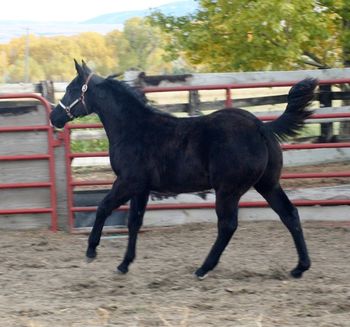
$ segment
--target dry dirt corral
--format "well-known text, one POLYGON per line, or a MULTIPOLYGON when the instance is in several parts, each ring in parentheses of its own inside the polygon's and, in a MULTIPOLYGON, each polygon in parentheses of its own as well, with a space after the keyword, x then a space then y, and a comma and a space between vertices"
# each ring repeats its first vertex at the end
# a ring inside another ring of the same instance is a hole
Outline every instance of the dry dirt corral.
POLYGON ((122 276, 113 272, 125 249, 126 238, 106 238, 102 240, 98 258, 94 263, 88 264, 83 260, 87 236, 62 233, 53 234, 47 231, 19 232, 2 232, 0 240, 1 249, 0 258, 0 326, 37 327, 49 327, 142 326, 237 326, 254 327, 283 326, 323 327, 350 326, 350 223, 305 222, 304 228, 313 264, 312 269, 300 280, 289 279, 287 272, 296 264, 296 254, 289 235, 279 221, 265 222, 242 222, 234 238, 225 252, 219 265, 203 282, 195 280, 191 274, 204 258, 215 236, 215 224, 192 224, 169 229, 142 233, 138 245, 138 259, 132 266, 128 275, 122 276))

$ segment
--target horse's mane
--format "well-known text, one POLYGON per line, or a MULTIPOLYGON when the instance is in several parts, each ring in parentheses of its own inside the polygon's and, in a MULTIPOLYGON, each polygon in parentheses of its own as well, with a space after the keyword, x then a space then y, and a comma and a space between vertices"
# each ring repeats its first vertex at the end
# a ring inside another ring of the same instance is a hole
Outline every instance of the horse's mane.
POLYGON ((135 87, 132 87, 124 81, 122 81, 115 79, 115 75, 111 75, 106 78, 106 81, 109 86, 117 92, 121 92, 126 94, 135 99, 140 104, 144 106, 147 104, 147 99, 144 94, 141 90, 135 87))
POLYGON ((121 92, 128 95, 138 102, 137 103, 146 109, 156 113, 173 117, 171 114, 167 113, 156 108, 155 108, 148 103, 148 100, 142 89, 135 87, 130 86, 129 84, 124 81, 122 81, 115 79, 116 75, 113 75, 109 76, 105 79, 109 86, 117 92, 121 92))

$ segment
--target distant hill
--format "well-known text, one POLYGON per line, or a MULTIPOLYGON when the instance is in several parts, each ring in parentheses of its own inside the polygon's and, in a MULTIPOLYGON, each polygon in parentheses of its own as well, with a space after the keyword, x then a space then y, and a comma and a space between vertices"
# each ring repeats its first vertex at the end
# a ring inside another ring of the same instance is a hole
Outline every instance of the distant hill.
POLYGON ((8 22, 0 21, 0 44, 4 43, 8 43, 11 39, 19 37, 26 35, 27 31, 31 34, 38 36, 48 37, 57 36, 71 36, 79 34, 85 32, 96 32, 104 35, 105 34, 115 29, 123 30, 123 25, 119 24, 86 24, 74 22, 46 22, 24 21, 8 22))
POLYGON ((152 10, 162 11, 161 12, 167 15, 178 16, 183 16, 195 11, 198 7, 198 4, 193 0, 181 0, 183 1, 178 1, 167 4, 153 8, 142 10, 130 11, 111 13, 103 15, 98 16, 82 22, 88 24, 123 24, 127 20, 134 17, 144 17, 150 14, 152 10))
POLYGON ((48 37, 62 35, 69 36, 78 34, 84 32, 97 32, 103 34, 105 34, 115 29, 122 30, 124 22, 127 20, 134 17, 144 17, 150 14, 152 10, 158 10, 167 15, 180 16, 186 15, 194 11, 199 7, 195 0, 180 0, 168 4, 144 10, 129 11, 112 13, 99 16, 80 22, 47 22, 25 21, 16 21, 0 20, 0 44, 9 42, 13 38, 23 36, 28 32, 35 35, 48 37))

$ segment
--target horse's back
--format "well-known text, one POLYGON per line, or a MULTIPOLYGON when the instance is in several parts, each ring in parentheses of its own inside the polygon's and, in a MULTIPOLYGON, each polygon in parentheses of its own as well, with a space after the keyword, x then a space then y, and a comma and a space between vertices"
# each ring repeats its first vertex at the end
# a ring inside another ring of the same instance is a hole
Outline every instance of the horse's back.
POLYGON ((263 132, 263 123, 253 115, 246 111, 239 109, 225 109, 205 116, 177 119, 160 117, 155 126, 150 129, 153 136, 148 136, 148 149, 153 149, 144 161, 149 168, 152 190, 177 193, 198 191, 207 189, 224 187, 230 192, 236 192, 243 193, 257 182, 264 173, 267 165, 269 154, 266 138, 263 132))
MULTIPOLYGON (((277 138, 266 127, 257 117, 247 111, 239 109, 232 109, 227 112, 221 111, 217 114, 226 117, 229 122, 228 116, 232 116, 234 131, 235 139, 231 144, 236 147, 236 151, 231 151, 231 155, 236 157, 237 167, 244 181, 251 186, 255 186, 259 189, 270 189, 276 186, 279 182, 280 177, 283 164, 283 157, 281 148, 277 138), (245 167, 241 166, 245 163, 245 167)), ((221 169, 223 164, 221 162, 221 169)))
POLYGON ((221 111, 213 113, 208 119, 209 125, 208 130, 210 131, 207 144, 209 145, 209 170, 213 187, 216 188, 223 186, 228 187, 232 186, 243 193, 258 181, 263 174, 267 165, 269 154, 266 138, 263 132, 263 126, 262 122, 249 112, 239 109, 226 109, 221 111))

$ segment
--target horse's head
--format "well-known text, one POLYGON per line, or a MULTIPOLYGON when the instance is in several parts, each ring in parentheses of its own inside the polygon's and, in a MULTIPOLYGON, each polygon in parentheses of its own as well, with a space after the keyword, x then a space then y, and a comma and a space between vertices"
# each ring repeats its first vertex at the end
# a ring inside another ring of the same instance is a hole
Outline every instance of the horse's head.
POLYGON ((80 66, 74 59, 77 72, 77 76, 73 79, 67 87, 64 95, 59 103, 52 111, 50 115, 51 124, 59 128, 63 128, 67 122, 79 117, 85 116, 93 112, 93 109, 86 103, 85 98, 86 92, 88 91, 89 83, 93 75, 91 71, 84 62, 80 66))

